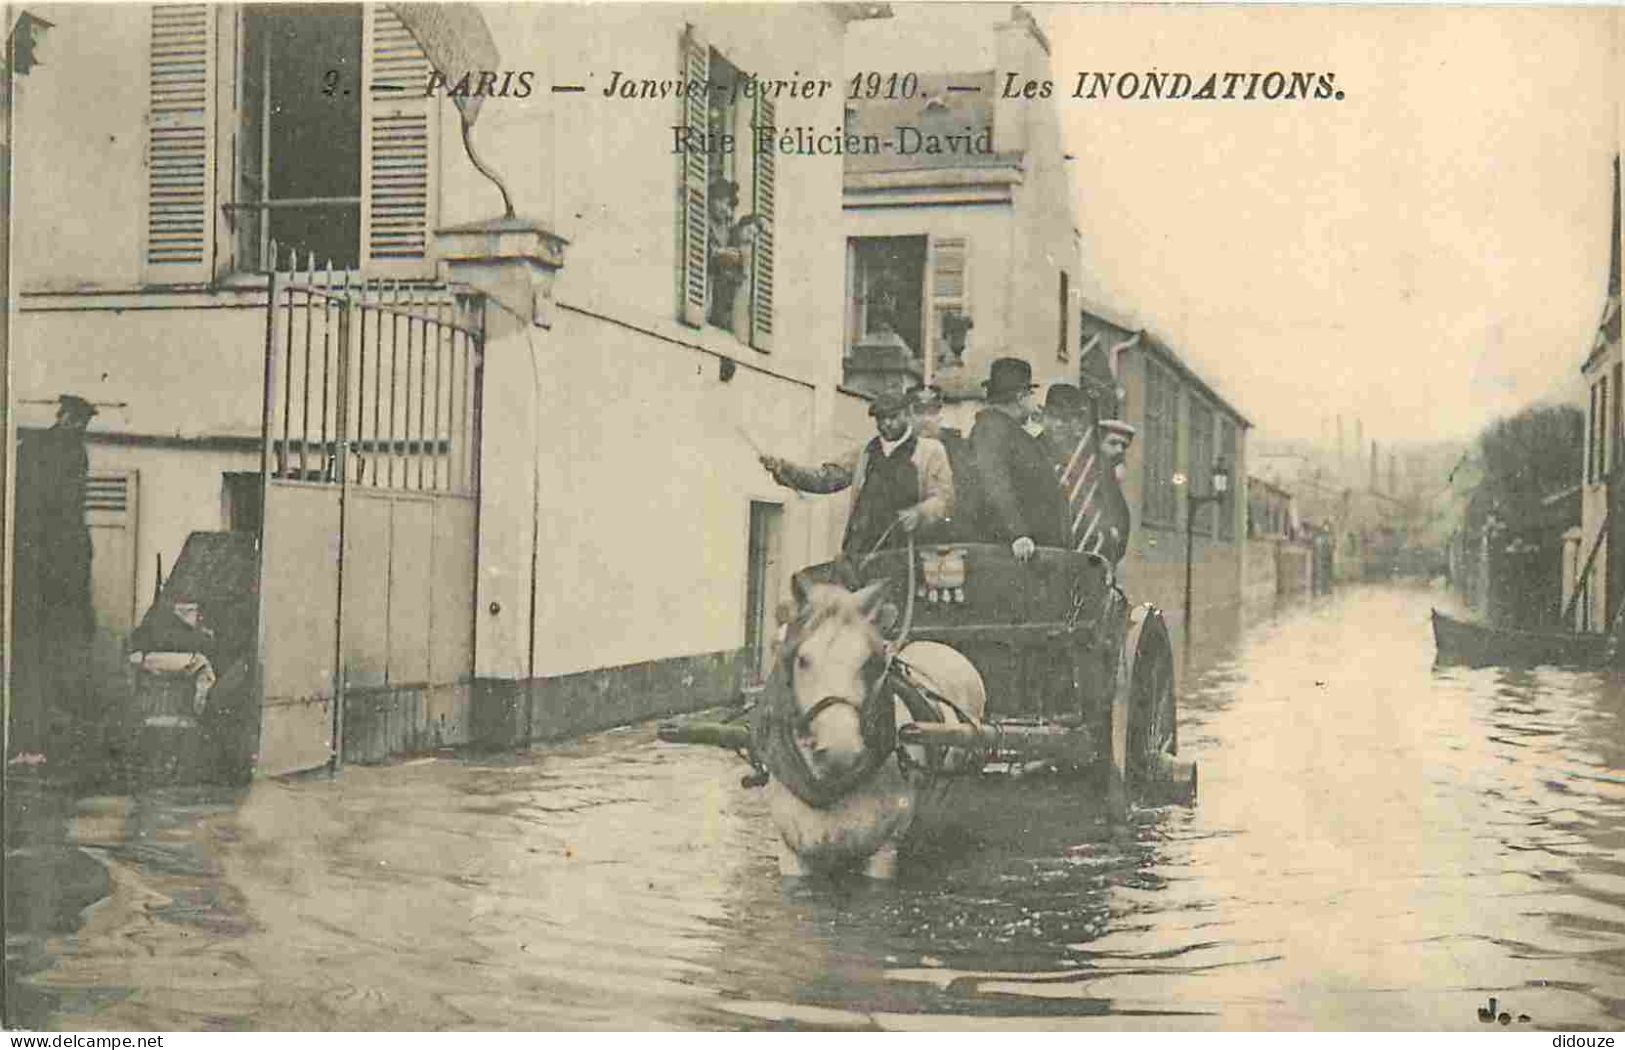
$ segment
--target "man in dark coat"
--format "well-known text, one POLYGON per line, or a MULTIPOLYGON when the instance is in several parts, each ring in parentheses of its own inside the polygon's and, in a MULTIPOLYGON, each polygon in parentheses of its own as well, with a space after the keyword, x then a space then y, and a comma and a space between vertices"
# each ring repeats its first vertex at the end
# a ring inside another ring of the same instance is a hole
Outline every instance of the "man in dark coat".
POLYGON ((1104 465, 1098 496, 1098 514, 1090 520, 1080 540, 1079 549, 1095 551, 1116 567, 1126 553, 1132 522, 1131 513, 1121 489, 1120 475, 1127 451, 1135 435, 1135 427, 1121 420, 1106 419, 1096 425, 1099 436, 1100 457, 1104 465))
POLYGON ((975 458, 983 505, 979 531, 984 540, 1007 543, 1019 561, 1029 560, 1037 546, 1066 547, 1065 500, 1045 445, 1023 427, 1033 412, 1033 390, 1031 366, 1024 360, 1006 357, 993 360, 985 387, 988 407, 979 412, 969 440, 975 458))
POLYGON ((85 521, 85 494, 88 471, 84 434, 97 409, 87 401, 74 395, 61 396, 55 424, 48 430, 30 433, 20 441, 17 461, 14 618, 18 749, 42 748, 52 715, 71 712, 83 702, 84 672, 94 628, 94 616, 91 598, 91 541, 85 521))

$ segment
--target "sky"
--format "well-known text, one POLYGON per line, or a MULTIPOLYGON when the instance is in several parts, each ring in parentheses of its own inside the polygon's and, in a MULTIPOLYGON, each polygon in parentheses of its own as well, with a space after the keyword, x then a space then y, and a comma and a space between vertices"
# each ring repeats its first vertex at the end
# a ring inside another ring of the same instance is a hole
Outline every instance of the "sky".
MULTIPOLYGON (((1083 247, 1081 294, 1163 335, 1270 438, 1321 438, 1339 414, 1383 442, 1468 438, 1494 417, 1539 400, 1582 401, 1579 369, 1603 306, 1608 262, 1612 158, 1621 140, 1620 96, 1625 93, 1621 9, 1101 5, 1033 5, 1050 38, 1060 120, 1072 161, 1083 247), (1271 70, 1333 72, 1342 101, 1104 101, 1066 98, 1076 71, 1152 71, 1191 73, 1271 70)), ((971 39, 964 26, 1009 11, 1003 4, 983 8, 897 5, 897 18, 918 21, 945 44, 971 39)))

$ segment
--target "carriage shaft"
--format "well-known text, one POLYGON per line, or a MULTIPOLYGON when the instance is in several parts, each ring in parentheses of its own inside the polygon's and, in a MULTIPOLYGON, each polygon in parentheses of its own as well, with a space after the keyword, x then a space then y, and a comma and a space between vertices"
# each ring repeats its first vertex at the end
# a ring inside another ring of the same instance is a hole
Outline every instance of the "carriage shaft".
POLYGON ((901 743, 996 751, 1028 760, 1061 761, 1082 764, 1092 761, 1096 756, 1095 742, 1088 728, 994 722, 981 725, 928 723, 913 723, 899 727, 898 736, 901 743))

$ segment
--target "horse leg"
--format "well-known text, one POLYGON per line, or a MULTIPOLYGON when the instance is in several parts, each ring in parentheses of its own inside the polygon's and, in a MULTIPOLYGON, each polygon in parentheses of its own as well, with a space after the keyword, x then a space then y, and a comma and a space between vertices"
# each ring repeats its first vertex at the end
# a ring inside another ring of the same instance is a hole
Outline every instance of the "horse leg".
POLYGON ((797 852, 781 839, 778 844, 778 861, 781 877, 790 878, 805 877, 806 870, 797 852))
POLYGON ((891 881, 895 878, 898 858, 897 848, 894 843, 886 843, 866 860, 864 875, 870 879, 891 881))

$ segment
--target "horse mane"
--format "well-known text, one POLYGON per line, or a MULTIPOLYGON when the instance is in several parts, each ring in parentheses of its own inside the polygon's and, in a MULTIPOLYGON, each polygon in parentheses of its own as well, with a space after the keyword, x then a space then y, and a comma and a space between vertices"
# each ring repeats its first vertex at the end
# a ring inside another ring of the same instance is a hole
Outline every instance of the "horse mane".
POLYGON ((827 584, 816 584, 808 589, 805 601, 799 613, 797 623, 797 633, 804 636, 831 622, 841 625, 856 625, 868 627, 872 632, 877 649, 881 644, 880 634, 862 611, 857 594, 837 585, 827 584))

